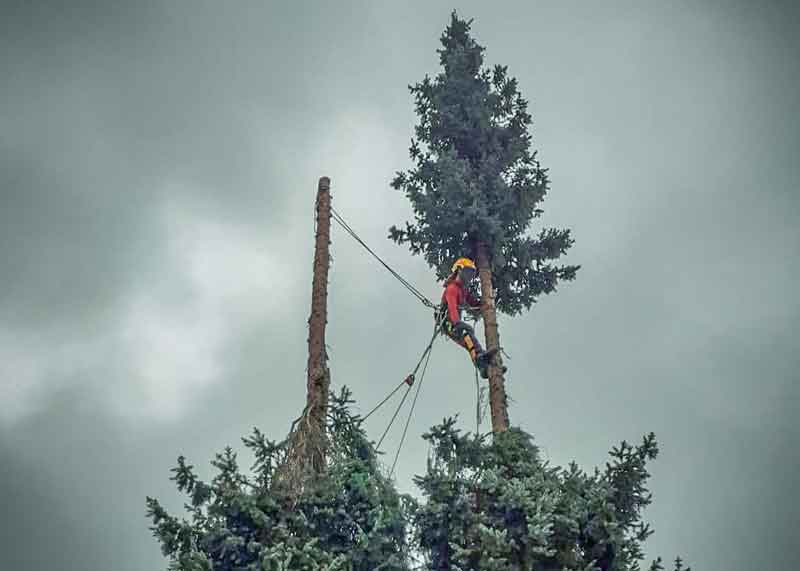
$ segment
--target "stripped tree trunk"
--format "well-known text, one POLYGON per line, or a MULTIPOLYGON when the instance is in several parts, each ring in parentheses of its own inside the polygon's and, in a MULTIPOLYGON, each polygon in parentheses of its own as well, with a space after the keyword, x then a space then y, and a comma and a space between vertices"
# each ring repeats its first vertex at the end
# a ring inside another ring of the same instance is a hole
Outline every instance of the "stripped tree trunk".
POLYGON ((326 428, 330 375, 327 363, 325 332, 327 321, 327 288, 328 284, 331 207, 329 178, 323 176, 319 181, 316 202, 316 223, 315 252, 313 270, 311 312, 309 320, 306 405, 300 417, 293 422, 286 442, 287 446, 285 459, 276 469, 273 486, 280 489, 290 497, 296 499, 301 496, 309 481, 325 471, 326 465, 327 437, 326 428))
POLYGON ((502 371, 502 358, 499 352, 500 344, 492 278, 488 249, 485 243, 479 242, 476 245, 476 258, 481 289, 481 312, 483 319, 487 350, 499 350, 494 359, 494 364, 489 367, 489 392, 492 427, 494 434, 506 431, 509 426, 505 381, 502 371))
POLYGON ((331 209, 330 180, 327 176, 319 179, 316 203, 316 233, 313 271, 312 300, 309 324, 307 376, 307 397, 305 419, 300 421, 308 424, 309 450, 310 456, 308 460, 315 473, 323 472, 325 464, 326 425, 330 375, 327 365, 327 356, 325 338, 325 332, 327 321, 327 288, 328 284, 331 209))
POLYGON ((314 249, 314 274, 311 291, 311 315, 308 319, 308 359, 306 383, 306 405, 300 417, 293 423, 287 439, 288 446, 286 460, 277 470, 275 484, 295 499, 302 494, 309 478, 313 478, 325 471, 325 454, 327 447, 326 425, 328 406, 328 390, 330 386, 330 373, 328 369, 328 355, 325 349, 325 326, 328 322, 328 270, 330 266, 331 212, 330 178, 322 177, 317 188, 316 237, 314 249))

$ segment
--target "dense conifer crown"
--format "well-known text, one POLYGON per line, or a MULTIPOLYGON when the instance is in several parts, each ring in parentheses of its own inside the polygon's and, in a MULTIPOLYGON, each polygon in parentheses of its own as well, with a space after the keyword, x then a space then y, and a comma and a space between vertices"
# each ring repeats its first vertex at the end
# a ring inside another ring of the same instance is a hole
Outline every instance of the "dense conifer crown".
POLYGON ((478 241, 488 244, 492 258, 493 284, 496 290, 496 303, 499 310, 512 315, 530 307, 540 294, 553 292, 559 281, 574 279, 578 266, 553 265, 573 244, 569 230, 541 229, 535 237, 527 234, 532 221, 543 213, 539 206, 549 188, 548 177, 531 148, 532 137, 529 131, 532 120, 515 78, 509 76, 507 66, 484 68, 483 49, 470 35, 470 21, 461 20, 455 13, 441 38, 442 48, 438 50, 442 71, 433 79, 427 76, 411 88, 419 121, 409 151, 415 167, 397 174, 391 185, 406 194, 414 208, 414 221, 406 223, 403 229, 392 225, 388 234, 395 242, 408 244, 413 253, 422 254, 441 280, 447 275, 453 260, 462 255, 474 255, 478 241))

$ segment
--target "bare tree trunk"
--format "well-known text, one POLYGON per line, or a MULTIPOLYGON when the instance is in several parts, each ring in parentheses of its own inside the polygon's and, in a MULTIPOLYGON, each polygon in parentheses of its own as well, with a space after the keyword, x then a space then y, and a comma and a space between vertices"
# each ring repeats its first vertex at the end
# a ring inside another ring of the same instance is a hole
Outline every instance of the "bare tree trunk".
POLYGON ((307 376, 307 400, 301 416, 294 421, 287 437, 287 455, 283 463, 277 467, 273 485, 295 499, 301 496, 309 480, 324 472, 326 465, 327 437, 327 413, 330 379, 330 373, 328 368, 325 335, 327 320, 327 287, 328 283, 331 209, 330 182, 329 177, 321 177, 319 181, 316 202, 316 230, 313 272, 311 313, 308 322, 309 326, 307 376))
MULTIPOLYGON (((500 344, 496 310, 494 300, 494 291, 488 250, 486 244, 478 242, 476 246, 476 258, 481 289, 481 296, 482 302, 481 311, 484 322, 484 327, 487 350, 499 350, 500 344)), ((494 364, 489 367, 489 392, 492 427, 494 434, 506 431, 509 426, 506 391, 504 385, 505 381, 502 370, 502 357, 498 351, 494 359, 494 364)))
POLYGON ((325 464, 326 423, 330 375, 327 365, 327 356, 325 340, 325 332, 327 321, 327 288, 328 284, 331 209, 330 180, 327 176, 319 179, 316 203, 316 235, 313 271, 312 300, 309 324, 307 378, 307 398, 305 418, 300 421, 308 424, 309 449, 311 466, 316 473, 323 472, 325 464))

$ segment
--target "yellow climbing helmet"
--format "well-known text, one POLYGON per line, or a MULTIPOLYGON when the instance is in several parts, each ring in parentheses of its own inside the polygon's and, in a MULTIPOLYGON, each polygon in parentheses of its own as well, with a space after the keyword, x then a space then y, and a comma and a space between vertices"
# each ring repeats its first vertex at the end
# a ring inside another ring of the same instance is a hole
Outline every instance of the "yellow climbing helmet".
POLYGON ((477 271, 475 263, 469 258, 462 257, 455 261, 451 269, 451 274, 461 271, 464 281, 469 282, 476 275, 477 271))
POLYGON ((477 270, 475 263, 470 258, 463 257, 456 260, 451 269, 451 273, 455 273, 457 271, 462 268, 470 268, 474 270, 477 270))

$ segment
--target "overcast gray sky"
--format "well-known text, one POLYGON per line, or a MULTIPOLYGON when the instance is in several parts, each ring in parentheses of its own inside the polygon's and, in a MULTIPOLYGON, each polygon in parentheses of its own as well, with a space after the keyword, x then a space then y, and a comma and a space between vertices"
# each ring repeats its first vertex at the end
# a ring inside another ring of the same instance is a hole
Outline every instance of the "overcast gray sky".
MULTIPOLYGON (((144 516, 144 495, 155 495, 176 509, 182 501, 167 478, 178 454, 185 454, 207 474, 212 454, 258 425, 274 438, 283 435, 303 404, 306 330, 310 296, 314 192, 319 175, 331 176, 335 205, 367 241, 432 298, 441 291, 423 261, 385 239, 387 227, 411 214, 405 198, 387 186, 395 170, 408 168, 407 149, 415 119, 406 86, 437 70, 437 43, 453 5, 441 2, 5 2, 0 3, 0 299, 0 568, 17 570, 122 571, 166 568, 144 516)), ((592 468, 618 440, 656 431, 663 452, 652 468, 654 503, 646 514, 657 532, 648 543, 649 555, 685 556, 696 570, 791 569, 800 522, 796 489, 800 358, 794 330, 798 326, 800 133, 798 11, 788 2, 468 2, 457 5, 487 49, 487 62, 507 64, 531 102, 536 147, 553 180, 543 223, 573 228, 577 242, 568 259, 583 266, 578 278, 522 316, 501 320, 501 339, 510 354, 511 421, 534 434, 548 459, 592 468)), ((407 374, 428 336, 430 316, 347 237, 334 232, 329 335, 334 385, 348 384, 366 409, 407 374)), ((460 414, 466 429, 473 427, 474 387, 471 369, 460 348, 437 345, 400 465, 398 484, 412 492, 411 475, 424 469, 423 430, 446 415, 460 414)), ((386 419, 376 418, 368 427, 377 436, 386 419)))

